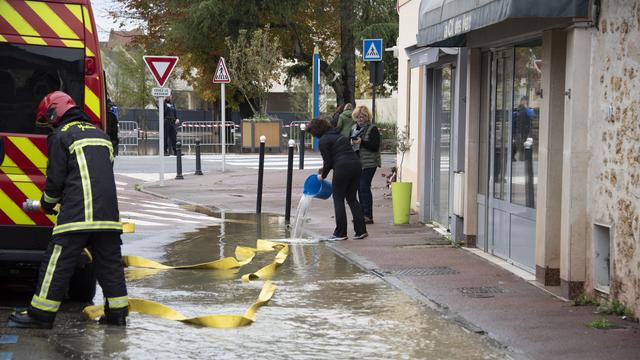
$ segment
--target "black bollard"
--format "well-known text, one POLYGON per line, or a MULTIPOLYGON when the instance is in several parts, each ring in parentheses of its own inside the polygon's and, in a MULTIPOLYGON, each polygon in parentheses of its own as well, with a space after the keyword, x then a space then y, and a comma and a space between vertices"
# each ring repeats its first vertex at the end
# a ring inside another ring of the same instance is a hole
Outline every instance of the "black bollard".
POLYGON ((302 170, 304 169, 304 164, 305 144, 305 135, 306 125, 301 123, 300 128, 300 139, 299 160, 299 169, 302 170))
POLYGON ((534 187, 533 168, 532 149, 533 141, 530 137, 524 144, 525 171, 525 198, 526 206, 530 208, 535 208, 534 187))
POLYGON ((291 212, 292 185, 293 167, 293 157, 294 155, 295 141, 291 138, 288 143, 289 147, 288 150, 288 157, 287 178, 286 193, 285 218, 285 222, 288 223, 290 222, 291 212))
POLYGON ((201 168, 201 157, 200 140, 198 139, 197 138, 195 142, 196 146, 196 166, 195 175, 203 175, 201 168))
POLYGON ((182 159, 181 142, 177 142, 176 145, 176 159, 177 173, 175 178, 176 180, 180 180, 184 179, 182 172, 182 159))
POLYGON ((265 145, 266 137, 261 135, 260 139, 259 158, 258 181, 257 196, 256 213, 261 215, 262 201, 263 180, 264 174, 264 167, 265 145))

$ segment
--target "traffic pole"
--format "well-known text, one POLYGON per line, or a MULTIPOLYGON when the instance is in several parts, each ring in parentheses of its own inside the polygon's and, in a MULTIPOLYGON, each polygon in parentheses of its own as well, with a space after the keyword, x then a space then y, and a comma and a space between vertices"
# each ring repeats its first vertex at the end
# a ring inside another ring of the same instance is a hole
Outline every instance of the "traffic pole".
POLYGON ((165 170, 164 163, 164 125, 164 97, 158 97, 159 121, 159 159, 160 169, 159 176, 160 186, 164 186, 164 174, 165 170))
POLYGON ((299 169, 302 170, 304 169, 304 164, 305 144, 305 140, 306 142, 305 136, 306 126, 304 123, 300 125, 300 138, 299 143, 300 141, 299 160, 299 169))
POLYGON ((221 83, 221 114, 222 136, 222 142, 221 140, 222 148, 222 169, 223 174, 225 172, 226 152, 226 124, 225 101, 225 83, 221 83))
POLYGON ((184 179, 182 172, 182 157, 181 142, 177 142, 176 145, 176 165, 177 167, 175 180, 180 180, 184 179))
POLYGON ((285 220, 286 224, 290 222, 291 213, 292 187, 293 165, 293 162, 295 143, 294 139, 290 139, 288 143, 289 148, 288 149, 288 155, 287 178, 286 191, 285 220))
POLYGON ((196 145, 196 166, 195 175, 203 175, 203 173, 201 169, 201 154, 200 143, 200 139, 196 139, 195 143, 196 145))
POLYGON ((262 201, 263 180, 264 174, 264 166, 265 146, 266 138, 263 134, 260 138, 259 158, 258 181, 257 196, 256 213, 261 215, 262 201))

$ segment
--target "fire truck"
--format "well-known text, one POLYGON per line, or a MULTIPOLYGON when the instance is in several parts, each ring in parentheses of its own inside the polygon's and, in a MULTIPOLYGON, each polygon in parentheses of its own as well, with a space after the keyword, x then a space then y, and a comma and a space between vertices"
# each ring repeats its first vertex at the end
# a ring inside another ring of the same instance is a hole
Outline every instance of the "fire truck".
MULTIPOLYGON (((46 176, 48 129, 35 126, 35 116, 39 102, 46 94, 57 90, 65 92, 90 116, 93 124, 104 130, 106 124, 105 103, 105 83, 100 56, 99 42, 91 6, 89 0, 52 0, 44 1, 0 0, 0 277, 3 284, 8 279, 35 279, 37 275, 42 256, 48 244, 56 218, 39 211, 28 212, 21 208, 26 199, 40 199, 46 176)), ((90 301, 95 293, 95 276, 89 253, 83 252, 84 260, 74 274, 69 291, 69 298, 82 301, 90 301)))

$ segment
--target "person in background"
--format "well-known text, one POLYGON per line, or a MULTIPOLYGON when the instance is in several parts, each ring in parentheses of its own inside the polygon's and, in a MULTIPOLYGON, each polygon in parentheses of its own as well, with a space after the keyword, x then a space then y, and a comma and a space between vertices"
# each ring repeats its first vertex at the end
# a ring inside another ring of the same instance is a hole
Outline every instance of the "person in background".
POLYGON ((351 103, 346 103, 344 106, 344 111, 340 115, 336 126, 340 131, 343 136, 348 139, 353 126, 354 122, 352 118, 353 106, 351 103))
POLYGON ((119 118, 118 109, 116 105, 108 98, 106 102, 106 108, 107 112, 106 115, 107 124, 106 131, 113 145, 114 155, 118 155, 118 147, 119 143, 118 130, 118 122, 119 118))
POLYGON ((331 123, 332 127, 337 127, 338 121, 340 116, 344 110, 345 106, 345 104, 340 104, 336 109, 333 115, 332 114, 331 123))
POLYGON ((176 127, 179 123, 179 119, 177 117, 177 112, 175 107, 172 101, 171 97, 166 97, 164 104, 164 130, 165 142, 164 147, 165 155, 170 155, 170 151, 172 150, 174 155, 176 154, 177 132, 176 127))
POLYGON ((347 229, 348 225, 345 206, 345 199, 349 206, 352 214, 355 233, 354 240, 361 240, 368 236, 361 208, 356 196, 361 170, 360 160, 353 150, 347 138, 341 135, 338 128, 332 128, 329 122, 323 119, 312 119, 307 130, 315 137, 319 138, 319 147, 323 160, 323 166, 319 171, 319 180, 324 180, 332 169, 334 173, 332 181, 334 206, 336 226, 332 236, 327 240, 334 241, 347 239, 347 229))
POLYGON ((371 123, 371 113, 366 106, 359 106, 353 113, 353 119, 357 122, 353 126, 351 133, 351 144, 358 149, 358 153, 362 164, 362 172, 358 189, 358 195, 363 211, 365 224, 373 224, 373 197, 371 189, 371 184, 377 168, 381 166, 381 156, 380 152, 381 136, 377 127, 371 123))

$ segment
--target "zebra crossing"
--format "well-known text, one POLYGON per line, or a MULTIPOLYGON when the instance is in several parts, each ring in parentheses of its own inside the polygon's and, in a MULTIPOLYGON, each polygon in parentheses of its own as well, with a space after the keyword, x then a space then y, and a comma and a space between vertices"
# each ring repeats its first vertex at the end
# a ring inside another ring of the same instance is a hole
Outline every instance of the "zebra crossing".
MULTIPOLYGON (((246 155, 227 155, 225 160, 227 165, 232 166, 251 169, 259 169, 259 155, 251 154, 246 155)), ((287 170, 288 160, 288 156, 279 154, 273 155, 266 154, 265 157, 265 170, 287 170)), ((316 154, 305 154, 304 163, 305 168, 316 168, 322 166, 322 158, 316 154)), ((202 159, 205 162, 221 162, 221 157, 212 158, 206 157, 202 159)), ((299 161, 299 156, 294 154, 294 168, 297 168, 299 161)))
POLYGON ((135 224, 136 228, 136 232, 148 230, 161 230, 179 227, 189 227, 194 228, 218 225, 222 223, 222 219, 188 211, 176 204, 160 199, 151 198, 147 195, 136 191, 133 187, 133 183, 119 175, 116 183, 120 213, 120 220, 123 222, 131 222, 135 224))

